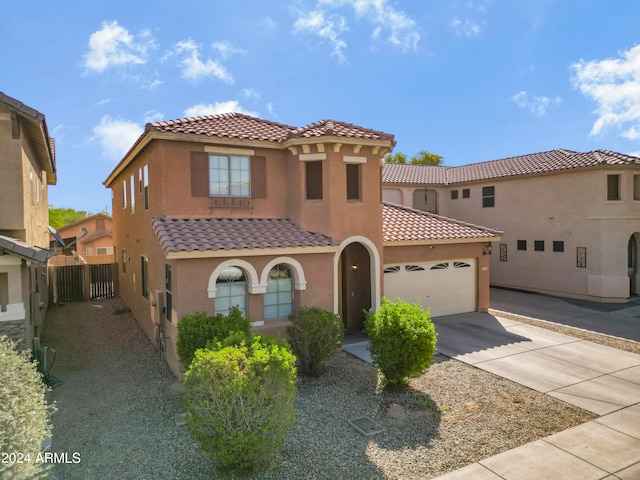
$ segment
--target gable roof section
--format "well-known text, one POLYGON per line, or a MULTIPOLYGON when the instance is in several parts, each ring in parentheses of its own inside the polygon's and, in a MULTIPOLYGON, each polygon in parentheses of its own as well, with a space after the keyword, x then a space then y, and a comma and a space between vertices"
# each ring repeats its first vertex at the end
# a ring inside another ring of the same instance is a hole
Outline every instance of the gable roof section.
POLYGON ((40 265, 46 265, 50 254, 49 250, 27 243, 15 238, 2 235, 0 235, 0 253, 13 255, 40 265))
POLYGON ((383 201, 383 240, 387 246, 396 242, 400 244, 422 244, 426 242, 445 243, 488 241, 495 241, 499 240, 503 232, 414 209, 383 201))
POLYGON ((537 153, 454 167, 440 167, 417 165, 385 164, 383 171, 383 183, 392 184, 450 184, 537 174, 560 172, 576 169, 605 165, 621 165, 640 164, 640 158, 606 150, 599 150, 582 153, 568 150, 559 149, 550 151, 537 153))
POLYGON ((390 148, 395 144, 394 135, 357 126, 352 124, 331 120, 324 120, 310 124, 304 127, 298 128, 239 113, 226 113, 221 114, 186 118, 145 124, 145 130, 110 174, 104 183, 107 188, 119 173, 152 138, 169 138, 176 139, 176 135, 183 136, 185 140, 193 140, 199 137, 228 140, 270 142, 277 148, 284 148, 288 142, 298 142, 302 139, 307 139, 325 136, 349 139, 353 141, 386 142, 390 148))
POLYGON ((321 234, 309 232, 300 228, 294 223, 287 219, 251 218, 184 218, 172 219, 156 217, 152 221, 152 226, 165 255, 196 252, 216 252, 229 250, 290 248, 307 247, 333 247, 338 244, 331 238, 321 234))
POLYGON ((0 105, 3 105, 21 118, 25 120, 24 125, 25 132, 29 135, 33 143, 38 156, 38 160, 42 168, 47 174, 47 182, 52 185, 56 184, 55 142, 49 135, 45 115, 0 91, 0 105))

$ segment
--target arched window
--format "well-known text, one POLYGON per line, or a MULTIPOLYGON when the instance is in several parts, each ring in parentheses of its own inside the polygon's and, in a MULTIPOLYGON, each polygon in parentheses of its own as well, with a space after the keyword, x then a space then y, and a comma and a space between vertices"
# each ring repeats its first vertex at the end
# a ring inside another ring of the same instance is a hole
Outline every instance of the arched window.
POLYGON ((216 280, 216 285, 217 293, 215 299, 215 310, 216 314, 221 313, 227 315, 231 306, 238 306, 241 312, 246 315, 246 303, 247 292, 245 275, 242 270, 236 267, 228 267, 221 272, 216 280))
POLYGON ((264 318, 268 319, 286 317, 293 312, 293 281, 291 272, 287 266, 283 264, 278 264, 271 269, 268 275, 266 292, 264 296, 264 318))

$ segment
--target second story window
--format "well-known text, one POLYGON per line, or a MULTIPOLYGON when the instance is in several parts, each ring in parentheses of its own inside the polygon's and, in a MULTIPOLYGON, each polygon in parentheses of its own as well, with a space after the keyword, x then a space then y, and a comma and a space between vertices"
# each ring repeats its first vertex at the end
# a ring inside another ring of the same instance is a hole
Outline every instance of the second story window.
POLYGON ((483 208, 491 207, 495 207, 495 186, 490 186, 488 187, 482 187, 482 204, 483 208))
POLYGON ((130 213, 135 213, 135 182, 134 175, 130 175, 130 213))
POLYGON ((320 200, 323 198, 322 161, 310 161, 305 163, 305 175, 306 197, 307 200, 320 200))
POLYGON ((360 183, 361 185, 360 174, 361 168, 359 164, 346 164, 347 197, 347 200, 361 200, 361 192, 360 183))
POLYGON ((621 200, 620 189, 620 175, 616 174, 607 175, 607 200, 612 201, 621 200))
POLYGON ((209 155, 209 192, 211 196, 223 196, 248 197, 251 195, 250 188, 250 162, 249 157, 243 156, 231 156, 209 155))

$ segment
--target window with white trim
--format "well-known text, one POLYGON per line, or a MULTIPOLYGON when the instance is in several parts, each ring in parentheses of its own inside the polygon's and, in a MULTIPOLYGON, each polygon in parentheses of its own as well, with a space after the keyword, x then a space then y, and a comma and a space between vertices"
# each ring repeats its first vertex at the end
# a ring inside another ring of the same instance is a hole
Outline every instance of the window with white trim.
POLYGON ((269 319, 286 317, 293 312, 293 278, 290 270, 285 264, 278 264, 271 269, 268 275, 266 292, 264 296, 264 318, 269 319))
POLYGON ((237 156, 209 155, 209 191, 211 196, 219 196, 250 197, 251 193, 250 188, 250 159, 246 156, 237 156))
POLYGON ((216 281, 215 314, 221 313, 228 316, 230 308, 236 305, 245 316, 247 312, 247 290, 246 279, 243 271, 236 267, 228 267, 221 271, 216 281))

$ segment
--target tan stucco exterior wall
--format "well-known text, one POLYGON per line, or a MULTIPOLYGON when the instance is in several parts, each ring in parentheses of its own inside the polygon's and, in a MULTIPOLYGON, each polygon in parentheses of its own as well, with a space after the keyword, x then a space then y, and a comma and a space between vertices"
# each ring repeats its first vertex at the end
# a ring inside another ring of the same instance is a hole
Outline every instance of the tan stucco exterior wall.
MULTIPOLYGON (((503 231, 501 243, 507 245, 507 261, 500 261, 500 244, 494 243, 491 258, 491 284, 556 295, 604 301, 625 301, 629 296, 628 243, 631 236, 640 230, 640 201, 633 200, 633 176, 640 173, 639 166, 604 166, 548 175, 530 176, 440 187, 432 186, 438 191, 439 214, 503 231), (607 174, 621 174, 621 201, 607 201, 607 174), (482 190, 484 186, 495 186, 495 208, 482 208, 482 190), (586 247, 587 255, 586 268, 578 268, 576 259, 578 247, 586 247), (553 252, 553 241, 564 241, 564 252, 553 252), (544 240, 545 251, 534 251, 534 240, 544 240), (527 240, 527 251, 517 251, 517 240, 527 240), (470 188, 470 198, 462 198, 463 188, 470 188), (458 200, 451 200, 451 190, 459 190, 458 200)), ((419 186, 404 186, 388 185, 387 197, 401 198, 405 205, 411 206, 412 191, 419 186)))

